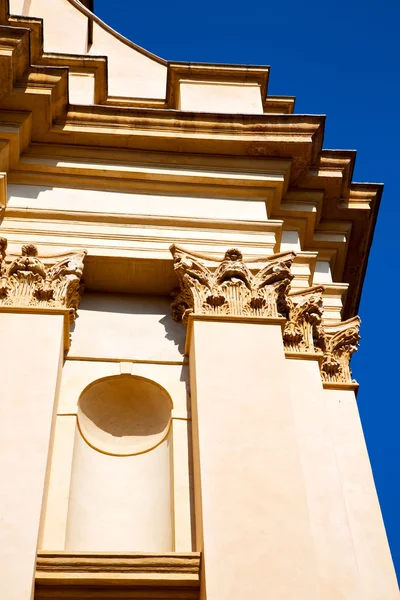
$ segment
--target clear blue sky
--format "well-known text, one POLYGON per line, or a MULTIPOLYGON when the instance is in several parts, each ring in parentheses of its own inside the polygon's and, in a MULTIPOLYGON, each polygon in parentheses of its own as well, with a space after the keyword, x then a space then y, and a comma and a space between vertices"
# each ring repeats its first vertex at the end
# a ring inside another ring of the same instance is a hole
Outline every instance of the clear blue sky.
POLYGON ((223 0, 192 2, 172 1, 94 0, 96 14, 114 28, 139 45, 168 60, 271 65, 269 94, 297 96, 295 113, 327 114, 324 148, 357 149, 357 156, 354 180, 364 182, 383 182, 385 187, 361 303, 362 337, 360 350, 352 362, 354 376, 361 384, 358 402, 371 461, 397 574, 400 580, 400 400, 398 376, 400 372, 397 304, 400 291, 398 246, 400 217, 399 189, 397 184, 399 155, 395 142, 400 139, 400 124, 397 104, 400 91, 400 3, 396 0, 284 1, 249 0, 240 4, 223 0))

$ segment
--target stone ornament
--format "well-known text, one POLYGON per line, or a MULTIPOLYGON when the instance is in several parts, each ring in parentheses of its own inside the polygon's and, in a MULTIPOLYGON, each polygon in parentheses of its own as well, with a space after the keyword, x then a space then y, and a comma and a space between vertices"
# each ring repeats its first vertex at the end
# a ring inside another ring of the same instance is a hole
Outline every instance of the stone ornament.
POLYGON ((81 281, 83 270, 83 262, 86 254, 84 250, 64 256, 61 260, 50 266, 43 263, 38 257, 37 247, 32 244, 22 246, 21 255, 13 260, 6 260, 7 239, 0 238, 0 306, 36 307, 57 308, 69 309, 71 320, 75 320, 76 314, 83 288, 81 281))
POLYGON ((171 305, 173 318, 186 324, 190 315, 210 315, 275 318, 282 317, 286 319, 283 331, 283 339, 285 351, 292 354, 300 354, 321 355, 321 376, 324 383, 331 384, 354 384, 349 364, 352 354, 358 349, 360 318, 355 317, 347 321, 330 324, 323 323, 323 286, 315 286, 301 290, 289 290, 293 278, 290 269, 295 256, 293 252, 278 254, 267 257, 263 260, 263 267, 255 273, 245 264, 242 254, 238 249, 227 250, 223 259, 215 269, 206 267, 204 263, 209 257, 191 253, 173 244, 170 249, 174 260, 174 267, 180 286, 171 305))
POLYGON ((316 353, 321 353, 320 343, 322 332, 323 301, 322 296, 324 290, 323 286, 315 286, 306 289, 289 293, 286 302, 288 308, 287 313, 287 321, 284 328, 283 337, 285 350, 289 352, 316 353))
POLYGON ((264 260, 265 265, 254 274, 244 262, 242 254, 238 249, 227 250, 223 259, 214 271, 206 267, 198 257, 174 245, 170 248, 174 261, 174 268, 180 284, 180 289, 176 294, 171 306, 173 318, 186 324, 190 314, 204 315, 208 314, 253 317, 280 317, 286 310, 286 295, 293 276, 290 271, 290 267, 295 255, 291 252, 270 256, 264 260))
POLYGON ((325 325, 323 329, 323 335, 321 340, 324 358, 321 367, 321 373, 323 381, 329 383, 355 383, 352 377, 350 366, 350 358, 358 349, 360 337, 359 330, 361 322, 360 318, 357 316, 349 320, 332 325, 325 325))

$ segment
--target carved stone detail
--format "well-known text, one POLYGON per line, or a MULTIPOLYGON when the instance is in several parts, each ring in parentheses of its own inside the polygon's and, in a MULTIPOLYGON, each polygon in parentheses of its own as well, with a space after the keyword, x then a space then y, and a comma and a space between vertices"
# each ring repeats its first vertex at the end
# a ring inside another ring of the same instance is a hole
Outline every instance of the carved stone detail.
POLYGON ((181 288, 174 294, 174 300, 171 305, 173 318, 186 324, 190 314, 199 315, 227 315, 245 317, 284 317, 286 321, 283 332, 284 347, 287 353, 321 355, 321 376, 324 383, 353 384, 349 363, 351 356, 358 349, 360 318, 355 317, 347 321, 330 324, 323 323, 323 299, 324 285, 316 286, 300 290, 289 290, 293 276, 289 270, 296 254, 290 252, 269 256, 264 259, 262 268, 255 272, 249 268, 239 250, 231 249, 226 252, 224 258, 215 268, 205 266, 204 261, 213 261, 211 257, 194 254, 174 245, 170 248, 174 261, 174 267, 181 288))
POLYGON ((284 330, 283 335, 285 350, 289 352, 321 353, 321 349, 319 346, 322 333, 321 327, 323 311, 323 304, 322 295, 324 290, 323 286, 316 286, 302 290, 290 292, 287 301, 288 310, 287 315, 287 320, 284 330))
POLYGON ((86 254, 84 250, 65 256, 52 265, 45 265, 38 257, 38 252, 36 246, 29 244, 22 246, 21 255, 13 260, 6 256, 7 240, 0 237, 0 306, 39 307, 65 308, 70 310, 71 321, 75 319, 78 306, 83 289, 81 281, 83 270, 83 261, 86 254))
POLYGON ((224 258, 214 271, 206 267, 200 257, 173 245, 170 249, 174 259, 174 268, 180 284, 180 289, 176 294, 171 306, 173 318, 186 324, 190 314, 204 315, 205 314, 253 317, 282 317, 287 311, 287 293, 293 276, 289 270, 295 256, 292 252, 274 255, 265 258, 263 267, 254 274, 245 263, 241 251, 232 248, 226 252, 224 258))
POLYGON ((324 354, 323 361, 321 367, 321 373, 323 381, 329 383, 353 383, 350 367, 350 359, 353 353, 357 351, 360 339, 359 330, 361 319, 357 316, 349 320, 332 325, 324 325, 321 343, 324 354))

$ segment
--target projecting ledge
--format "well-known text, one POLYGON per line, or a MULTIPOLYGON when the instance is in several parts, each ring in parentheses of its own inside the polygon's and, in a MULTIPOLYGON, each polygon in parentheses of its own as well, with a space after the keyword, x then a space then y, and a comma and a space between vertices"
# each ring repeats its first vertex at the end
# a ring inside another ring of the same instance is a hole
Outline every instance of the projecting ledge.
POLYGON ((123 553, 109 552, 101 553, 79 552, 40 552, 37 557, 36 574, 36 585, 96 585, 103 585, 170 586, 199 587, 200 562, 200 553, 166 553, 162 554, 148 553, 123 553))
POLYGON ((346 382, 339 382, 323 381, 323 389, 338 390, 343 390, 354 391, 357 395, 359 387, 359 383, 353 380, 352 381, 346 382))

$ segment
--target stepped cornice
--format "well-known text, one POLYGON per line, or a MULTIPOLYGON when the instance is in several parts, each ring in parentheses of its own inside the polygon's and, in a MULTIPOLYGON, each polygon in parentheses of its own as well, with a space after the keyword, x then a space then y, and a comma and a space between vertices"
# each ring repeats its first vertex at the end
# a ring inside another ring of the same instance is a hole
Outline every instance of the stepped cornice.
MULTIPOLYGON (((73 176, 76 185, 90 186, 95 177, 99 186, 118 186, 119 171, 115 163, 105 179, 105 171, 120 152, 119 163, 132 160, 132 153, 140 152, 143 157, 156 153, 167 158, 171 154, 197 156, 228 156, 239 160, 251 159, 255 171, 262 172, 263 160, 277 161, 280 181, 271 197, 269 186, 268 219, 283 220, 285 228, 298 230, 302 251, 316 252, 330 262, 334 280, 350 284, 343 316, 349 318, 356 314, 382 188, 381 184, 352 184, 355 151, 322 149, 325 119, 323 115, 293 115, 293 98, 267 97, 268 67, 249 68, 249 77, 262 78, 265 95, 264 114, 235 115, 180 111, 170 106, 174 95, 167 88, 165 100, 132 98, 114 99, 108 96, 107 57, 43 53, 43 22, 39 19, 9 16, 6 2, 0 2, 0 168, 8 173, 10 182, 52 183, 66 186, 73 176), (74 105, 69 102, 69 74, 78 72, 90 74, 94 79, 94 106, 74 105), (46 166, 47 156, 79 156, 79 149, 85 148, 86 160, 98 160, 100 146, 103 151, 101 161, 89 171, 84 165, 46 166)), ((168 63, 159 59, 170 71, 169 82, 173 82, 177 72, 185 68, 184 63, 168 63)), ((153 186, 171 185, 165 176, 154 175, 151 181, 153 186)), ((196 69, 207 68, 212 79, 225 66, 207 65, 196 69)), ((132 175, 124 171, 123 176, 129 192, 130 181, 137 183, 139 174, 132 175)), ((184 185, 182 177, 173 185, 184 185)), ((143 171, 143 181, 149 180, 143 171)))

